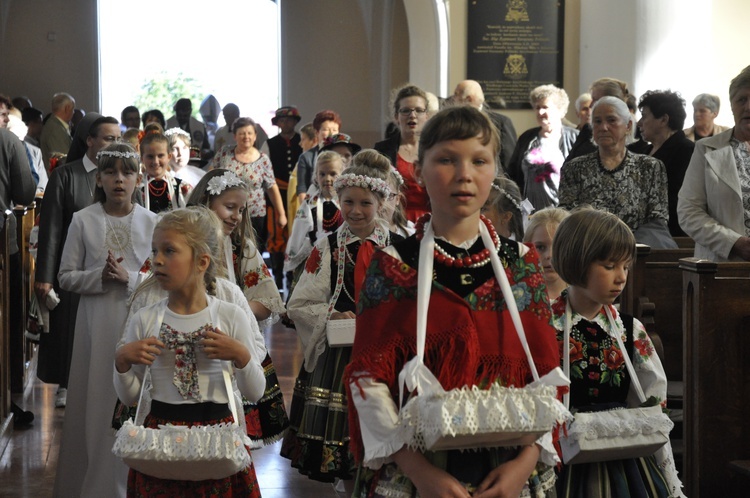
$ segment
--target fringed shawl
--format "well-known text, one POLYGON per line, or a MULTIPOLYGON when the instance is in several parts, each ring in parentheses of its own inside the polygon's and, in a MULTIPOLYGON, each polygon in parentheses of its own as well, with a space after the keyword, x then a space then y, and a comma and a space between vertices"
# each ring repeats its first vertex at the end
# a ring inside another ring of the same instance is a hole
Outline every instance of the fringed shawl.
MULTIPOLYGON (((428 316, 425 363, 436 376, 446 390, 471 385, 485 387, 493 382, 521 387, 531 380, 530 368, 496 280, 492 277, 464 299, 433 280, 428 316)), ((368 270, 364 287, 359 297, 356 335, 351 362, 345 371, 345 384, 348 390, 363 377, 388 385, 394 400, 398 399, 398 376, 404 364, 416 354, 417 270, 385 252, 377 251, 368 270)), ((551 325, 551 313, 539 267, 538 255, 534 250, 510 262, 506 272, 513 290, 533 357, 540 377, 561 364, 554 330, 551 325)), ((349 394, 349 422, 352 452, 360 462, 363 454, 357 412, 349 394)))

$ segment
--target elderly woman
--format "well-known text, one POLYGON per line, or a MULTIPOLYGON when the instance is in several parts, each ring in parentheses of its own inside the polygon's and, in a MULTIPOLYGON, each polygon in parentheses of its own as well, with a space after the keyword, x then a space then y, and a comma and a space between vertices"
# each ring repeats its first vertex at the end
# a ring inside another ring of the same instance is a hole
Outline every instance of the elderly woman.
POLYGON ((414 173, 414 162, 417 158, 419 138, 423 127, 428 118, 428 95, 420 88, 413 85, 407 85, 397 90, 392 102, 393 119, 400 132, 387 139, 376 143, 373 148, 390 159, 404 180, 403 192, 405 197, 405 206, 406 216, 409 221, 416 222, 419 217, 430 210, 428 197, 425 188, 417 183, 414 173))
POLYGON ((696 141, 702 138, 714 136, 730 128, 713 123, 720 110, 720 100, 717 95, 702 93, 695 97, 692 103, 693 107, 693 115, 694 125, 684 130, 686 137, 692 141, 696 141))
POLYGON ((575 104, 576 115, 579 122, 576 128, 580 131, 585 125, 590 125, 592 98, 591 93, 583 93, 576 99, 575 104))
POLYGON ((569 104, 569 99, 565 91, 552 85, 542 85, 530 91, 530 101, 535 113, 538 127, 527 130, 519 138, 509 163, 508 174, 520 187, 522 195, 530 201, 535 210, 557 205, 561 166, 576 140, 578 130, 562 125, 562 118, 566 114, 569 104))
POLYGON ((665 165, 668 185, 668 195, 669 217, 668 226, 671 236, 685 236, 684 232, 679 225, 677 215, 677 198, 689 163, 694 149, 694 143, 687 139, 682 130, 686 116, 685 107, 685 102, 676 92, 668 91, 649 91, 642 95, 638 105, 641 115, 638 125, 643 139, 650 144, 644 152, 662 161, 665 165))
POLYGON ((560 185, 560 206, 569 210, 585 204, 615 214, 633 230, 637 241, 656 247, 675 247, 674 241, 669 236, 666 226, 668 220, 667 177, 663 162, 650 156, 633 153, 626 148, 626 138, 633 125, 633 119, 625 102, 616 97, 601 97, 592 110, 593 137, 599 149, 571 161, 563 167, 560 185))
POLYGON ((734 128, 697 142, 679 196, 677 209, 680 225, 695 241, 695 257, 716 261, 735 260, 750 260, 750 191, 747 187, 750 183, 750 65, 741 71, 731 82, 729 89, 730 102, 735 123, 734 128))
POLYGON ((247 183, 249 190, 247 212, 252 219, 253 228, 260 234, 264 232, 266 209, 264 193, 267 192, 277 215, 277 224, 283 228, 287 223, 284 206, 273 172, 272 165, 268 156, 262 153, 255 147, 256 137, 256 131, 255 122, 249 117, 240 117, 233 122, 232 129, 237 145, 226 145, 217 152, 209 165, 209 170, 217 168, 227 169, 235 173, 247 183))

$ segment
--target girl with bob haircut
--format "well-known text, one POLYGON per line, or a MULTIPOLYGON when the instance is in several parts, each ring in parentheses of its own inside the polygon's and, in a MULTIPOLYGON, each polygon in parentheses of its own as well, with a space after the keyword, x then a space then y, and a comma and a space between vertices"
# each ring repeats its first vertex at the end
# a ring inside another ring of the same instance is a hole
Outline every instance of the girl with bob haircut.
MULTIPOLYGON (((620 314, 614 305, 626 283, 629 270, 635 256, 636 241, 629 227, 615 215, 590 208, 581 208, 573 212, 561 222, 554 237, 552 262, 557 273, 570 285, 552 305, 553 321, 561 351, 569 353, 570 410, 594 412, 627 407, 642 406, 623 356, 628 355, 632 360, 634 371, 645 395, 645 406, 666 405, 667 381, 663 366, 642 323, 628 315, 620 314), (617 340, 618 335, 622 336, 626 351, 622 351, 617 340), (563 344, 566 327, 569 331, 569 344, 563 344)), ((652 456, 631 459, 564 465, 557 483, 558 496, 582 498, 600 496, 667 498, 683 496, 672 455, 671 447, 668 442, 652 456)))
POLYGON ((496 252, 506 271, 510 285, 519 290, 516 299, 537 370, 541 376, 559 367, 560 361, 536 253, 524 245, 498 235, 489 220, 480 215, 497 176, 498 134, 488 117, 476 108, 464 106, 443 109, 427 122, 420 137, 416 178, 423 182, 431 200, 432 214, 419 219, 414 235, 375 253, 359 296, 354 348, 344 376, 349 400, 349 415, 352 452, 360 464, 353 496, 450 497, 528 496, 543 497, 554 491, 556 452, 549 432, 535 444, 522 447, 496 447, 471 450, 428 451, 399 424, 399 375, 404 365, 416 355, 417 284, 422 267, 420 248, 428 226, 434 234, 433 269, 425 342, 425 363, 445 390, 467 386, 487 390, 493 383, 523 387, 534 378, 512 323, 490 260, 491 251, 496 252), (486 230, 493 244, 486 248, 480 233, 486 230))

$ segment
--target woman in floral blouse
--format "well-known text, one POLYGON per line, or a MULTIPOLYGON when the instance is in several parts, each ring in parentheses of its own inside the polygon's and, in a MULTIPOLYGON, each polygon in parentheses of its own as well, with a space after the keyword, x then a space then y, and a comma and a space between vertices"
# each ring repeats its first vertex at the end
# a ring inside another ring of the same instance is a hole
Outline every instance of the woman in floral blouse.
POLYGON ((571 160, 562 169, 560 185, 560 206, 569 210, 586 205, 615 214, 634 231, 638 242, 648 242, 639 238, 638 228, 646 226, 665 232, 669 238, 667 227, 668 218, 667 177, 664 165, 660 160, 641 154, 635 154, 625 148, 628 135, 633 125, 633 119, 625 103, 616 97, 602 97, 595 105, 592 112, 593 135, 599 150, 571 160))
POLYGON ((284 206, 273 172, 272 165, 268 157, 255 148, 256 135, 255 123, 251 118, 241 117, 234 121, 233 128, 236 145, 227 145, 221 148, 216 154, 209 165, 209 170, 217 168, 227 169, 238 175, 248 186, 249 193, 248 208, 248 214, 252 219, 252 223, 256 233, 262 233, 265 225, 266 205, 264 194, 267 191, 273 207, 278 214, 277 223, 280 227, 286 226, 287 222, 284 206))

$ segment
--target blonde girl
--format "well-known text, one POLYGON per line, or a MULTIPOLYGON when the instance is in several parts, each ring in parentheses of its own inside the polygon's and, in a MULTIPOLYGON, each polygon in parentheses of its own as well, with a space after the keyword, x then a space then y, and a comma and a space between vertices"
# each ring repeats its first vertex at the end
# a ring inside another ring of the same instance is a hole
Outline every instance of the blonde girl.
POLYGON ((297 380, 290 418, 290 428, 282 446, 282 456, 292 459, 292 465, 310 478, 325 482, 351 478, 354 464, 348 449, 348 424, 345 416, 346 398, 343 372, 351 354, 351 347, 331 347, 326 340, 326 326, 329 321, 354 318, 355 306, 369 260, 376 249, 403 238, 388 230, 389 223, 383 219, 383 207, 392 194, 389 184, 391 166, 389 160, 374 150, 366 149, 354 156, 350 167, 336 179, 334 185, 340 204, 344 222, 336 232, 318 239, 305 265, 304 270, 288 304, 288 314, 294 321, 304 349, 304 365, 297 380))
POLYGON ((561 208, 550 207, 536 212, 531 217, 523 238, 524 243, 531 244, 538 252, 547 289, 547 294, 550 301, 554 301, 567 286, 566 282, 561 278, 552 265, 552 244, 558 226, 568 215, 567 211, 561 208))
POLYGON ((140 179, 138 155, 129 144, 113 143, 99 152, 93 205, 74 213, 64 246, 58 277, 62 289, 82 295, 77 313, 63 434, 54 496, 124 496, 127 468, 110 452, 115 438, 110 428, 111 412, 117 398, 110 379, 113 353, 126 319, 128 298, 140 281, 139 271, 149 255, 151 234, 156 222, 156 215, 136 204, 133 199, 140 179))
POLYGON ((284 272, 295 272, 294 282, 298 280, 305 262, 317 240, 337 230, 342 223, 342 219, 336 194, 333 186, 336 179, 344 170, 344 163, 342 157, 334 151, 320 152, 316 160, 313 178, 314 182, 309 191, 310 195, 302 202, 296 214, 294 224, 286 248, 284 272))
MULTIPOLYGON (((114 380, 118 398, 127 405, 137 402, 146 365, 151 369, 151 410, 143 423, 152 429, 167 424, 192 426, 231 423, 233 419, 229 405, 229 394, 214 386, 223 386, 224 362, 228 362, 242 394, 253 402, 262 396, 265 383, 264 376, 251 334, 252 326, 242 308, 211 296, 220 264, 211 256, 220 252, 223 234, 215 214, 203 208, 187 208, 164 214, 153 232, 153 276, 168 295, 166 299, 137 311, 127 325, 122 345, 116 350, 114 380)), ((261 496, 252 463, 236 474, 219 480, 198 481, 158 479, 131 469, 128 478, 128 496, 261 496)))
MULTIPOLYGON (((245 216, 248 194, 245 182, 232 172, 220 168, 209 172, 202 178, 188 200, 188 204, 205 206, 212 210, 220 219, 224 237, 224 252, 220 260, 223 267, 227 272, 229 280, 237 284, 242 289, 248 304, 259 324, 261 332, 277 321, 280 314, 286 311, 277 287, 254 241, 254 233, 250 218, 245 216)), ((266 376, 266 390, 259 404, 246 402, 244 406, 248 436, 259 444, 270 444, 281 438, 288 423, 283 397, 270 355, 265 350, 262 363, 266 376)))

